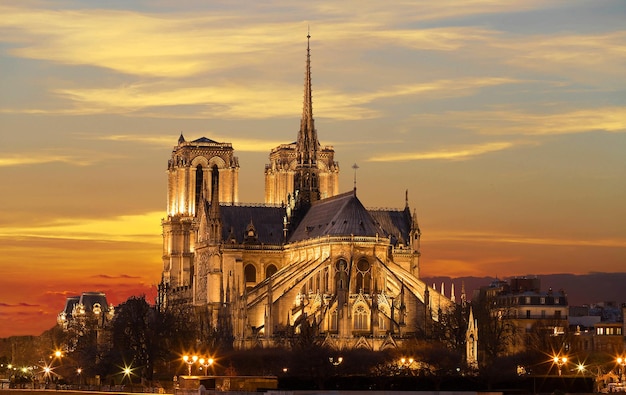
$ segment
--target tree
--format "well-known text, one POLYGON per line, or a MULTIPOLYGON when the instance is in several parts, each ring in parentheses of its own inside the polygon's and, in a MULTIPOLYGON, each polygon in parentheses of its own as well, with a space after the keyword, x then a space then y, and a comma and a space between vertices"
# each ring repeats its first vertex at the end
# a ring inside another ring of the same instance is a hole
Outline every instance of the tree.
POLYGON ((112 324, 112 355, 122 359, 117 361, 120 367, 130 367, 134 374, 138 374, 142 377, 152 381, 155 356, 158 352, 159 342, 156 335, 159 330, 157 322, 157 311, 146 302, 144 295, 140 297, 132 297, 117 307, 112 324))
POLYGON ((439 319, 433 323, 432 339, 440 343, 449 350, 464 355, 465 353, 465 339, 468 326, 468 321, 469 309, 468 305, 453 304, 448 310, 440 311, 438 315, 439 319))
POLYGON ((506 308, 496 306, 493 300, 489 299, 484 299, 472 304, 474 315, 478 322, 479 344, 479 350, 483 355, 483 363, 488 365, 494 362, 497 358, 505 355, 515 340, 517 329, 510 317, 510 310, 506 308))

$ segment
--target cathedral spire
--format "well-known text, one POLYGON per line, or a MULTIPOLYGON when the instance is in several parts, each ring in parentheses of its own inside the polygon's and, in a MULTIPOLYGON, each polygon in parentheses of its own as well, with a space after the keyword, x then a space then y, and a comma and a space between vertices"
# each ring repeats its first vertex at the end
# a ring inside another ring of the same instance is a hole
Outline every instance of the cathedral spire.
POLYGON ((297 147, 299 163, 304 164, 314 164, 316 161, 319 142, 318 141, 314 123, 312 105, 311 61, 310 52, 310 34, 307 34, 307 49, 306 66, 304 84, 304 89, 303 110, 300 128, 297 141, 297 147))
POLYGON ((295 192, 298 193, 297 205, 304 215, 312 203, 320 199, 320 194, 319 171, 317 164, 319 144, 314 124, 312 105, 311 70, 310 51, 310 34, 307 34, 307 51, 306 66, 304 88, 304 98, 303 111, 300 128, 296 144, 296 155, 297 159, 294 186, 295 192))

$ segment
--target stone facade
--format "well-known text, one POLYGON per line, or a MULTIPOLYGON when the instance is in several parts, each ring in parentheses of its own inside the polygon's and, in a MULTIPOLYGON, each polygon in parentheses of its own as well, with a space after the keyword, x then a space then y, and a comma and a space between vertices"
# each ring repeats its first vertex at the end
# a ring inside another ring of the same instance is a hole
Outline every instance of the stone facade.
POLYGON ((237 202, 237 181, 238 163, 230 144, 214 142, 204 138, 187 143, 181 135, 168 166, 168 217, 163 222, 163 275, 158 297, 162 306, 178 303, 192 304, 212 327, 230 330, 236 348, 245 348, 286 344, 286 339, 306 330, 331 347, 361 347, 377 350, 396 346, 405 339, 426 335, 438 313, 453 304, 448 298, 419 280, 420 232, 415 213, 410 211, 407 194, 405 208, 393 210, 368 210, 363 206, 354 190, 338 194, 339 165, 334 161, 333 147, 320 148, 312 114, 310 67, 310 50, 307 44, 304 109, 296 143, 281 145, 270 152, 270 163, 265 170, 265 204, 245 205, 237 202))

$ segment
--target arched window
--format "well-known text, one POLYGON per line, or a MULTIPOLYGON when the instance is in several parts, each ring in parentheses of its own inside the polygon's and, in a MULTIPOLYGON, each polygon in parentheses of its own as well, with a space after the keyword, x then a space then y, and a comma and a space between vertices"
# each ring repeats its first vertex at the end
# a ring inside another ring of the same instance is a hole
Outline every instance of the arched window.
POLYGON ((244 274, 246 283, 256 283, 256 269, 254 265, 250 264, 249 264, 245 266, 244 270, 244 274))
POLYGON ((356 282, 355 287, 356 285, 355 293, 358 293, 362 291, 363 289, 363 274, 360 272, 359 271, 356 275, 356 282))
POLYGON ((202 189, 204 182, 203 183, 204 174, 202 166, 198 165, 196 168, 195 177, 195 202, 194 200, 195 213, 193 214, 197 214, 198 210, 202 200, 202 189))
POLYGON ((346 289, 348 285, 347 262, 341 259, 336 262, 335 285, 336 292, 341 291, 346 289))
POLYGON ((330 326, 329 330, 335 332, 338 330, 338 310, 336 309, 331 312, 330 321, 330 326))
POLYGON ((217 166, 218 165, 213 165, 211 173, 211 199, 213 199, 215 194, 217 194, 216 198, 219 202, 219 170, 217 166))
POLYGON ((371 285, 371 275, 368 271, 364 276, 362 289, 364 294, 368 294, 370 293, 371 285))
POLYGON ((365 294, 369 294, 371 287, 371 265, 366 259, 362 259, 357 262, 356 287, 355 292, 357 293, 361 292, 365 294))
POLYGON ((353 324, 354 330, 360 331, 369 330, 368 313, 364 306, 360 305, 356 309, 353 314, 353 324))
POLYGON ((271 264, 266 267, 266 277, 264 278, 268 278, 275 274, 277 271, 277 269, 275 265, 271 264))
POLYGON ((378 314, 378 325, 380 330, 387 330, 389 325, 388 326, 389 321, 388 312, 386 309, 380 308, 378 314))

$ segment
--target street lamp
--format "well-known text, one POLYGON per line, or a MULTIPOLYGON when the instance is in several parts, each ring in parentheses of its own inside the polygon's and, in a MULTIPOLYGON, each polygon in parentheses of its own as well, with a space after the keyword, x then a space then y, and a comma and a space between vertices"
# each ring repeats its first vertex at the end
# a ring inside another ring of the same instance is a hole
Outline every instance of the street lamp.
POLYGON ((128 377, 130 386, 130 392, 133 392, 132 373, 132 371, 131 367, 125 366, 123 370, 122 385, 124 377, 128 377))
POLYGON ((411 357, 409 358, 402 357, 400 360, 400 369, 405 372, 403 374, 411 373, 412 372, 410 368, 414 361, 414 358, 411 357))
POLYGON ((558 375, 561 376, 562 374, 562 366, 566 364, 568 359, 566 358, 568 357, 564 357, 558 358, 560 357, 556 356, 553 358, 553 362, 558 366, 558 375))
POLYGON ((77 373, 78 381, 78 387, 80 391, 81 383, 82 380, 81 379, 82 368, 77 368, 76 373, 77 373))
POLYGON ((192 370, 192 365, 196 363, 198 360, 198 356, 196 355, 191 356, 185 355, 183 356, 183 360, 188 366, 188 376, 191 376, 192 370))
POLYGON ((210 358, 201 358, 198 360, 199 364, 203 366, 204 368, 205 376, 208 376, 208 367, 212 365, 214 363, 214 359, 209 357, 210 358))
POLYGON ((343 361, 343 357, 340 356, 336 358, 336 359, 332 357, 329 357, 329 361, 332 365, 336 366, 340 365, 343 361))

